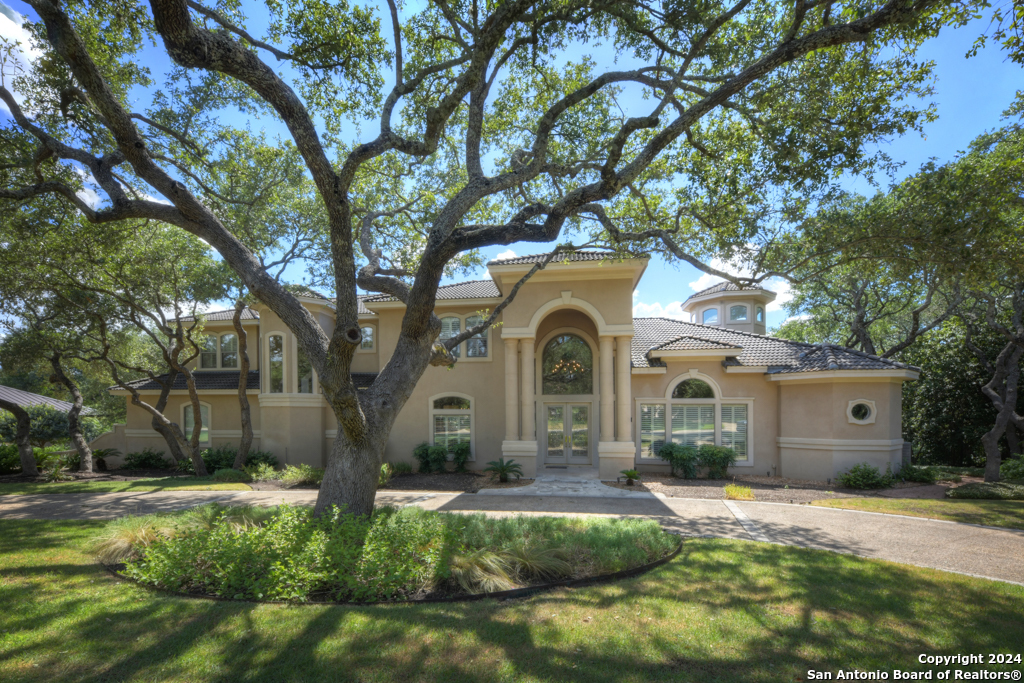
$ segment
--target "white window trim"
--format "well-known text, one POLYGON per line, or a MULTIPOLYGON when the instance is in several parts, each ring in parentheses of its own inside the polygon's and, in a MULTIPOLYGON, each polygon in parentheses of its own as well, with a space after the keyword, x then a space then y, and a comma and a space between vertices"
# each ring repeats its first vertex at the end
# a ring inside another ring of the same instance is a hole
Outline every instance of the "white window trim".
MULTIPOLYGON (((494 357, 493 334, 492 336, 493 326, 489 326, 485 331, 487 344, 488 353, 486 357, 468 357, 468 343, 469 339, 465 340, 459 344, 460 355, 456 367, 460 364, 467 362, 473 363, 482 362, 492 362, 494 357)), ((438 313, 435 311, 440 319, 449 318, 457 318, 460 322, 460 333, 467 329, 466 322, 469 318, 479 316, 483 319, 487 319, 487 315, 483 315, 477 312, 473 312, 464 314, 450 313, 438 313)), ((456 395, 454 394, 444 394, 447 395, 456 395)))
POLYGON ((743 304, 731 304, 728 306, 729 318, 730 322, 750 322, 750 306, 743 304), (733 308, 742 307, 744 312, 742 318, 733 317, 732 314, 733 308))
POLYGON ((877 410, 875 401, 868 399, 854 399, 849 401, 846 413, 848 418, 849 423, 857 425, 867 425, 876 423, 877 410), (870 410, 870 414, 865 420, 859 420, 854 417, 852 411, 857 404, 864 404, 868 406, 870 410))
MULTIPOLYGON (((208 447, 212 446, 212 440, 214 436, 212 425, 212 407, 208 402, 200 401, 200 407, 206 407, 209 418, 209 423, 202 425, 207 429, 208 439, 206 442, 199 441, 201 446, 205 444, 208 447)), ((186 426, 185 413, 187 408, 193 407, 190 401, 186 401, 181 404, 180 409, 180 420, 181 429, 185 436, 186 440, 190 440, 191 435, 185 432, 186 426)))
MULTIPOLYGON (((544 336, 536 346, 534 363, 535 369, 535 399, 537 403, 537 414, 539 419, 541 402, 560 403, 598 403, 600 395, 600 366, 599 345, 589 334, 578 328, 564 327, 553 330, 544 336), (567 334, 577 336, 590 346, 592 357, 592 394, 543 394, 543 353, 547 345, 554 337, 567 334)), ((593 405, 591 409, 592 422, 597 424, 599 408, 595 411, 593 405)))
POLYGON ((671 405, 714 405, 715 445, 722 445, 721 430, 722 405, 747 405, 747 459, 735 461, 734 467, 754 467, 754 398, 746 397, 725 397, 718 383, 712 378, 693 368, 669 382, 664 397, 634 397, 634 414, 636 454, 635 462, 639 464, 647 464, 663 462, 660 458, 641 457, 641 404, 661 404, 665 406, 665 443, 671 442, 672 431, 671 422, 671 405), (673 399, 672 394, 677 384, 688 379, 696 379, 706 382, 712 389, 716 398, 710 399, 673 399))
POLYGON ((446 391, 428 397, 428 426, 427 443, 434 446, 434 415, 463 415, 468 413, 470 418, 470 440, 471 452, 469 462, 476 462, 476 448, 475 444, 476 430, 475 409, 476 405, 474 397, 464 393, 452 391, 446 391), (450 396, 464 398, 470 402, 470 408, 466 410, 434 409, 434 400, 450 396))
POLYGON ((765 308, 762 306, 756 306, 755 311, 754 322, 764 324, 765 322, 765 308))
POLYGON ((265 363, 261 366, 266 368, 266 373, 261 372, 262 377, 265 373, 266 380, 265 393, 270 394, 277 394, 271 391, 271 369, 270 348, 269 339, 274 336, 278 336, 282 337, 282 362, 283 366, 282 371, 283 390, 282 394, 288 394, 290 374, 288 364, 287 342, 288 336, 283 331, 268 331, 264 336, 265 342, 263 345, 265 348, 265 363))
MULTIPOLYGON (((299 394, 298 359, 298 351, 297 338, 291 335, 290 344, 292 351, 292 356, 294 359, 295 379, 294 392, 285 392, 288 393, 293 393, 296 395, 307 396, 320 394, 320 390, 315 369, 312 370, 312 381, 311 392, 307 394, 299 394)), ((285 387, 288 388, 289 384, 285 384, 285 387)))
POLYGON ((722 312, 718 306, 709 306, 709 307, 702 309, 699 314, 699 323, 705 325, 721 325, 722 316, 722 312), (705 323, 704 320, 705 313, 712 310, 716 311, 717 318, 717 322, 713 323, 705 323))
POLYGON ((369 354, 377 353, 378 334, 377 325, 372 323, 359 323, 360 329, 367 328, 371 328, 373 331, 372 336, 373 343, 370 349, 366 349, 362 348, 362 344, 356 349, 356 353, 369 354))

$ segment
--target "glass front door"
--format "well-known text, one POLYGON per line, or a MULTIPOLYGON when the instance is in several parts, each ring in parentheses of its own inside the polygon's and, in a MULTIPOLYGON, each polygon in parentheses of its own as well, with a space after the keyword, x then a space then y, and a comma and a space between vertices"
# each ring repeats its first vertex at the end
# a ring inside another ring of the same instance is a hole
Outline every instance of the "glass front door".
POLYGON ((546 464, 590 464, 590 404, 545 404, 547 444, 546 464))

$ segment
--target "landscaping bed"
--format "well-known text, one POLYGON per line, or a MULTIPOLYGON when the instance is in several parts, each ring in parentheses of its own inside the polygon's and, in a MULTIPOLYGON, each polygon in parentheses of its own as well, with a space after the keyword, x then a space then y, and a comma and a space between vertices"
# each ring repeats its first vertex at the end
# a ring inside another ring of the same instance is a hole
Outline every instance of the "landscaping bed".
POLYGON ((423 474, 425 473, 415 473, 397 474, 385 485, 379 490, 416 490, 447 491, 473 493, 486 488, 514 488, 528 485, 533 483, 533 479, 512 479, 507 482, 500 482, 494 476, 478 472, 469 471, 460 473, 452 472, 423 474))
POLYGON ((118 573, 139 583, 176 592, 240 600, 304 602, 367 602, 436 599, 497 592, 625 572, 659 561, 677 549, 679 540, 650 520, 521 516, 504 518, 425 511, 418 508, 377 508, 370 517, 341 514, 338 510, 314 519, 311 509, 299 507, 229 507, 211 503, 180 512, 123 518, 111 522, 96 536, 95 553, 106 564, 122 563, 118 573))
POLYGON ((756 501, 805 503, 823 499, 858 497, 871 494, 860 491, 842 489, 824 482, 760 476, 740 475, 726 479, 683 479, 666 475, 644 473, 641 480, 632 486, 617 482, 603 482, 607 485, 627 490, 657 493, 671 498, 726 499, 725 486, 734 482, 750 488, 756 501))

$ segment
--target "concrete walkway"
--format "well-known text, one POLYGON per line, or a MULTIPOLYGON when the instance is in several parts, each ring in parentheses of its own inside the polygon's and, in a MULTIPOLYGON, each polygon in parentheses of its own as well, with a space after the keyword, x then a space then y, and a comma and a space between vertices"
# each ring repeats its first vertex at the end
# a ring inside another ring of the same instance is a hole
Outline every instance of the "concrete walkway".
MULTIPOLYGON (((654 519, 668 530, 684 535, 754 540, 822 549, 1024 584, 1024 531, 997 529, 925 519, 810 506, 755 502, 666 498, 631 494, 627 497, 588 496, 463 494, 423 491, 379 491, 377 503, 396 506, 417 505, 425 509, 458 512, 481 512, 491 515, 595 515, 654 519)), ((0 495, 0 519, 110 519, 125 515, 177 510, 208 502, 266 505, 282 504, 313 505, 317 491, 257 492, 175 492, 79 494, 0 495)), ((523 491, 526 487, 504 491, 523 491)))
POLYGON ((607 486, 601 482, 598 468, 570 467, 545 467, 538 472, 532 484, 522 487, 501 489, 501 488, 479 490, 478 495, 493 496, 543 496, 599 498, 655 498, 654 494, 642 491, 630 491, 607 486))

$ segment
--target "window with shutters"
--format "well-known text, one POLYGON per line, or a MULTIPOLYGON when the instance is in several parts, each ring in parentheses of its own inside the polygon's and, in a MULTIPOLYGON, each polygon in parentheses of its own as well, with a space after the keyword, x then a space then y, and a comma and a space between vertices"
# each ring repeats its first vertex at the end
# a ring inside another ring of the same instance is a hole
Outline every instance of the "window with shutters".
MULTIPOLYGON (((442 342, 457 336, 461 331, 461 320, 457 317, 452 316, 450 317, 445 317, 441 319, 441 331, 438 338, 442 342)), ((452 355, 457 358, 460 357, 461 344, 451 349, 452 355)))
MULTIPOLYGON (((467 358, 486 358, 488 355, 488 331, 485 327, 483 331, 469 338, 466 343, 467 347, 467 358)), ((466 319, 466 328, 467 330, 481 323, 484 319, 480 316, 471 316, 466 319)))
POLYGON ((647 404, 641 403, 640 408, 640 418, 641 458, 657 458, 658 453, 665 442, 666 428, 666 406, 661 403, 653 403, 647 404))
POLYGON ((715 404, 705 405, 688 405, 673 404, 671 410, 671 442, 685 445, 698 446, 706 444, 715 445, 715 404))
POLYGON ((735 450, 738 460, 746 460, 748 451, 748 405, 730 405, 722 404, 721 409, 721 445, 735 450))
POLYGON ((430 440, 432 444, 445 446, 451 454, 458 443, 469 443, 473 454, 473 399, 464 395, 454 395, 446 394, 429 398, 430 426, 430 440))

